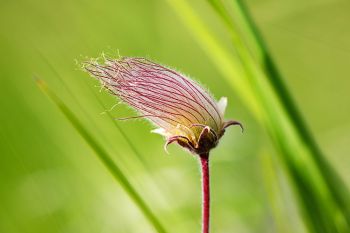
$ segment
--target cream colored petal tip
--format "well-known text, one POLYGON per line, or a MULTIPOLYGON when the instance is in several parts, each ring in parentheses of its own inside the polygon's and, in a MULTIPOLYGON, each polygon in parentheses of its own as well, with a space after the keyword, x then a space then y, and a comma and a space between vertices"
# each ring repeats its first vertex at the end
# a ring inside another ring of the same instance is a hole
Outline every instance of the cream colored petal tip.
POLYGON ((224 116, 224 115, 227 105, 227 97, 221 97, 219 101, 217 103, 218 108, 219 112, 223 118, 224 116))
POLYGON ((161 128, 156 128, 158 129, 151 130, 151 133, 154 133, 167 137, 169 136, 169 133, 166 132, 165 129, 161 128))

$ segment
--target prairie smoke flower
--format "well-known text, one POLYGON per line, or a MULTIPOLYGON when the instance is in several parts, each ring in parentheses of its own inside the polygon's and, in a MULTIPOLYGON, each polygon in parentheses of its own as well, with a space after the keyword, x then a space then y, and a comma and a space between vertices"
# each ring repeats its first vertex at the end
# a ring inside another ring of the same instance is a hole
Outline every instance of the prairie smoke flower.
POLYGON ((224 121, 224 114, 227 103, 227 97, 222 97, 217 103, 210 93, 203 88, 197 83, 183 75, 173 70, 143 58, 122 58, 117 60, 105 59, 103 65, 96 61, 92 61, 85 63, 84 68, 94 77, 100 80, 104 87, 139 112, 139 116, 123 118, 128 119, 144 117, 148 119, 159 128, 152 131, 162 135, 166 138, 165 149, 171 143, 176 142, 193 153, 199 155, 202 171, 202 190, 203 196, 202 209, 203 213, 202 222, 202 233, 209 233, 210 200, 209 163, 209 152, 212 148, 216 147, 220 139, 224 134, 226 128, 232 125, 238 125, 243 129, 241 124, 237 121, 232 120, 228 121, 224 121))
POLYGON ((153 62, 144 58, 135 58, 125 57, 117 60, 105 59, 103 65, 96 61, 85 62, 84 68, 94 77, 100 80, 104 87, 109 90, 112 94, 117 96, 124 102, 135 109, 139 112, 139 116, 123 118, 120 119, 128 119, 144 117, 148 119, 155 124, 158 128, 152 131, 166 137, 165 149, 171 143, 176 142, 193 153, 199 155, 208 154, 210 150, 216 146, 228 126, 237 125, 242 126, 239 122, 234 120, 224 121, 224 114, 227 103, 227 97, 222 97, 217 103, 211 94, 194 81, 179 73, 173 70, 153 62))

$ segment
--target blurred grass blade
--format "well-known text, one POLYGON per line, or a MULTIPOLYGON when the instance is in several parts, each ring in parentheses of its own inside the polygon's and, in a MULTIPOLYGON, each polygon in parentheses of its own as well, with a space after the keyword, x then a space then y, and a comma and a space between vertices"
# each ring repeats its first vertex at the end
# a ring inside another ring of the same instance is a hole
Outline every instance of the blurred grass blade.
POLYGON ((284 82, 278 69, 270 54, 267 46, 253 20, 243 0, 233 0, 233 6, 232 13, 234 21, 230 18, 230 13, 224 5, 221 0, 207 0, 212 6, 228 28, 231 33, 239 34, 239 32, 243 32, 240 36, 246 39, 246 43, 257 58, 262 67, 266 73, 266 77, 277 94, 290 118, 292 123, 300 137, 302 138, 312 153, 315 161, 322 172, 323 178, 327 184, 338 206, 343 212, 349 224, 350 224, 350 210, 349 199, 350 193, 344 183, 336 172, 325 159, 323 154, 312 135, 307 125, 301 115, 299 110, 294 102, 292 97, 287 87, 284 82))
POLYGON ((253 20, 249 13, 248 9, 242 0, 233 0, 234 4, 234 15, 240 16, 242 18, 236 20, 239 26, 241 26, 243 32, 247 33, 248 41, 252 41, 251 47, 255 47, 255 51, 260 54, 262 60, 261 60, 270 82, 278 94, 285 107, 288 112, 291 119, 300 136, 309 146, 315 157, 315 161, 323 172, 324 178, 328 185, 328 186, 339 206, 347 216, 347 221, 350 222, 350 208, 349 201, 350 193, 344 183, 336 172, 324 158, 325 158, 323 154, 312 135, 307 125, 303 119, 287 87, 283 81, 283 79, 272 57, 269 52, 268 48, 253 20))
MULTIPOLYGON (((230 35, 237 54, 234 55, 224 48, 217 37, 209 30, 188 2, 183 0, 168 0, 168 1, 210 58, 232 87, 252 111, 255 116, 267 130, 280 153, 280 159, 290 179, 300 203, 300 208, 303 212, 304 220, 310 231, 315 233, 324 232, 330 233, 341 232, 350 232, 350 227, 348 215, 346 211, 348 201, 343 194, 343 188, 337 186, 337 182, 331 182, 338 180, 330 166, 328 170, 322 169, 327 165, 322 166, 320 160, 327 164, 322 156, 318 156, 302 135, 290 115, 289 105, 284 102, 275 86, 269 81, 269 76, 247 47, 242 37, 234 27, 230 27, 230 35), (343 207, 339 200, 343 200, 343 207)), ((229 26, 229 16, 224 12, 224 7, 219 5, 220 1, 210 0, 212 5, 229 26)))
POLYGON ((95 152, 98 157, 111 173, 114 177, 122 186, 129 196, 140 209, 144 215, 157 231, 159 233, 166 233, 165 228, 161 224, 157 217, 153 214, 149 207, 141 197, 141 196, 131 184, 118 166, 111 158, 108 154, 94 138, 87 130, 82 124, 79 120, 74 114, 60 99, 54 92, 52 92, 42 80, 37 80, 37 84, 42 91, 50 98, 65 116, 69 120, 73 126, 89 145, 95 152))

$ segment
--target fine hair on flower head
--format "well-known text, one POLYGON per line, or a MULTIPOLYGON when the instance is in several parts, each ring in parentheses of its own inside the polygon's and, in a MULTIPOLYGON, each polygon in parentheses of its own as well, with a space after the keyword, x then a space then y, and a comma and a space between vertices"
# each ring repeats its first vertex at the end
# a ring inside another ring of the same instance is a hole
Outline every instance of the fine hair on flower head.
POLYGON ((127 57, 123 57, 119 59, 114 59, 104 58, 104 61, 100 63, 95 60, 84 63, 84 69, 100 81, 105 88, 112 94, 116 96, 123 102, 133 108, 138 112, 138 116, 126 117, 120 119, 126 119, 145 118, 152 122, 157 128, 151 131, 165 137, 166 141, 164 147, 166 151, 168 145, 175 142, 198 157, 201 165, 202 177, 202 233, 209 233, 210 200, 209 163, 209 154, 210 150, 217 146, 220 139, 224 134, 227 127, 234 125, 238 125, 243 129, 242 125, 237 121, 234 120, 224 121, 224 115, 227 104, 227 98, 223 97, 217 102, 212 95, 199 84, 177 71, 144 58, 127 57))
POLYGON ((202 154, 207 153, 218 144, 219 140, 223 135, 227 127, 231 125, 238 125, 242 126, 239 122, 232 120, 228 121, 224 121, 224 114, 227 103, 227 98, 223 97, 217 102, 207 90, 194 81, 182 74, 174 70, 161 65, 144 58, 130 57, 123 57, 119 59, 113 59, 105 58, 102 64, 95 60, 84 63, 84 67, 91 75, 99 80, 105 88, 118 97, 123 102, 135 109, 139 114, 138 116, 122 118, 120 119, 146 118, 159 128, 151 131, 166 137, 165 149, 171 143, 176 142, 183 147, 195 154, 202 154))

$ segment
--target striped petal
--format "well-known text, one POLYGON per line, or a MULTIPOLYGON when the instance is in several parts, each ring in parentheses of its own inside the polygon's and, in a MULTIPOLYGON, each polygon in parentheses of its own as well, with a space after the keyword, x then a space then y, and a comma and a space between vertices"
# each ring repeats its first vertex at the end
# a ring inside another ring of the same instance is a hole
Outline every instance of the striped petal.
MULTIPOLYGON (((206 135, 220 135, 224 125, 223 116, 228 100, 224 97, 218 102, 213 98, 211 94, 194 81, 174 70, 158 64, 144 58, 122 58, 118 60, 107 59, 101 64, 95 61, 86 62, 85 68, 91 75, 99 79, 103 85, 113 94, 117 96, 124 102, 135 109, 139 112, 139 116, 124 118, 125 119, 144 117, 148 119, 160 128, 153 131, 166 137, 167 139, 172 138, 171 142, 177 141, 183 144, 183 138, 187 138, 191 146, 198 147, 200 137, 203 132, 203 126, 206 127, 206 135)), ((213 143, 213 148, 214 146, 218 143, 213 143)))

